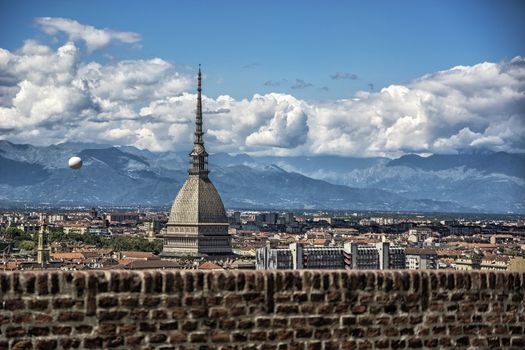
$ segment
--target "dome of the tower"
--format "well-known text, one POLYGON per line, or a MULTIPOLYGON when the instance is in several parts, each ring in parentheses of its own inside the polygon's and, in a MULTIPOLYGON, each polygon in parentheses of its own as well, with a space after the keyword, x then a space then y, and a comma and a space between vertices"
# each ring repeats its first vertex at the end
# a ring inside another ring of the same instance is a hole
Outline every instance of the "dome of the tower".
POLYGON ((193 175, 195 176, 189 176, 178 193, 172 206, 168 224, 179 224, 228 223, 228 221, 223 203, 218 192, 210 180, 206 176, 205 178, 193 175))

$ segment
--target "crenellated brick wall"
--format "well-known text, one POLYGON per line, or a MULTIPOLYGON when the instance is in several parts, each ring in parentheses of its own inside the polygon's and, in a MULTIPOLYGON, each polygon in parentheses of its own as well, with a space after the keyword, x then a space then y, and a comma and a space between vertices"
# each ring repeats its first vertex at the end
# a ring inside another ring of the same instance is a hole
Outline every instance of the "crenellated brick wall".
POLYGON ((0 272, 0 349, 67 349, 71 348, 182 349, 345 349, 484 348, 506 348, 525 349, 525 273, 412 271, 238 271, 211 272, 171 271, 0 272))

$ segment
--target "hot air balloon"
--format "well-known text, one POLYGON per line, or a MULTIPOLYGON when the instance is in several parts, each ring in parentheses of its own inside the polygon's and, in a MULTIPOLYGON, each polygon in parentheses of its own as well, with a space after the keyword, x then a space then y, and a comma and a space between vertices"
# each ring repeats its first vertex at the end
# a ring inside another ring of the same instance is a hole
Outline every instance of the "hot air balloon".
POLYGON ((77 156, 73 156, 75 157, 71 157, 68 161, 68 166, 72 169, 77 170, 81 168, 83 163, 81 158, 77 156))

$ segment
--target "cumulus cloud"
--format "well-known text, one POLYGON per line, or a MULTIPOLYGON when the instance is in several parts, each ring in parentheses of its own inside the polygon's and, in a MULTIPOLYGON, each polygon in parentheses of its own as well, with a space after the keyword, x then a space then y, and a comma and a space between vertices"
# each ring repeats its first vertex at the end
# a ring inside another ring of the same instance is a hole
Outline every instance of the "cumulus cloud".
POLYGON ((83 40, 90 52, 105 47, 112 41, 118 41, 131 44, 136 43, 141 40, 141 36, 138 33, 117 31, 106 29, 98 29, 89 25, 84 25, 74 20, 65 18, 49 17, 41 17, 36 19, 36 23, 40 26, 43 31, 50 35, 54 35, 60 32, 66 33, 71 41, 83 40))
MULTIPOLYGON (((271 93, 238 100, 226 95, 215 98, 203 96, 205 139, 211 152, 221 151, 287 155, 307 154, 331 154, 361 156, 397 156, 408 152, 453 153, 482 148, 498 151, 525 152, 525 59, 517 57, 510 61, 495 63, 486 62, 470 66, 459 66, 426 75, 402 85, 391 85, 377 91, 360 91, 353 98, 319 103, 300 100, 288 94, 271 93)), ((69 141, 97 142, 130 145, 160 151, 187 148, 192 139, 196 103, 195 76, 179 71, 178 67, 160 58, 137 60, 112 60, 106 63, 88 61, 74 41, 63 42, 56 50, 29 39, 16 51, 0 50, 0 138, 22 143, 47 144, 69 141)), ((313 85, 297 78, 297 89, 313 85)))
POLYGON ((179 94, 189 89, 193 82, 185 75, 178 72, 172 64, 157 58, 149 60, 128 60, 104 65, 94 62, 84 62, 84 57, 78 47, 72 42, 65 43, 55 50, 33 41, 27 41, 20 49, 13 52, 0 48, 0 77, 7 77, 0 80, 0 137, 17 142, 26 142, 36 144, 47 144, 70 140, 104 142, 108 140, 126 144, 150 144, 158 149, 169 147, 167 143, 151 142, 148 133, 142 130, 144 124, 152 122, 152 116, 140 116, 140 109, 150 101, 179 94))
POLYGON ((256 131, 247 136, 246 141, 246 145, 265 146, 287 148, 293 148, 303 144, 306 140, 307 135, 309 131, 307 123, 307 115, 303 108, 302 103, 285 95, 274 94, 271 96, 267 96, 275 99, 274 113, 270 120, 256 131))
POLYGON ((331 79, 338 80, 357 80, 358 78, 359 77, 355 74, 346 72, 337 72, 336 74, 330 75, 331 79))

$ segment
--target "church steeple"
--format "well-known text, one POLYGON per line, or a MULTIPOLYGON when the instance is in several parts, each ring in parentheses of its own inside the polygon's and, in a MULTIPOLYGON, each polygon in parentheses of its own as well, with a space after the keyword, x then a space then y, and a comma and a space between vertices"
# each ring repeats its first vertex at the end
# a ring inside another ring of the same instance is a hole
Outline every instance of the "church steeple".
POLYGON ((197 102, 195 126, 194 141, 192 151, 190 154, 190 162, 189 175, 198 175, 201 177, 207 177, 209 172, 208 169, 208 155, 204 146, 202 126, 202 81, 200 65, 199 63, 197 95, 197 102))

